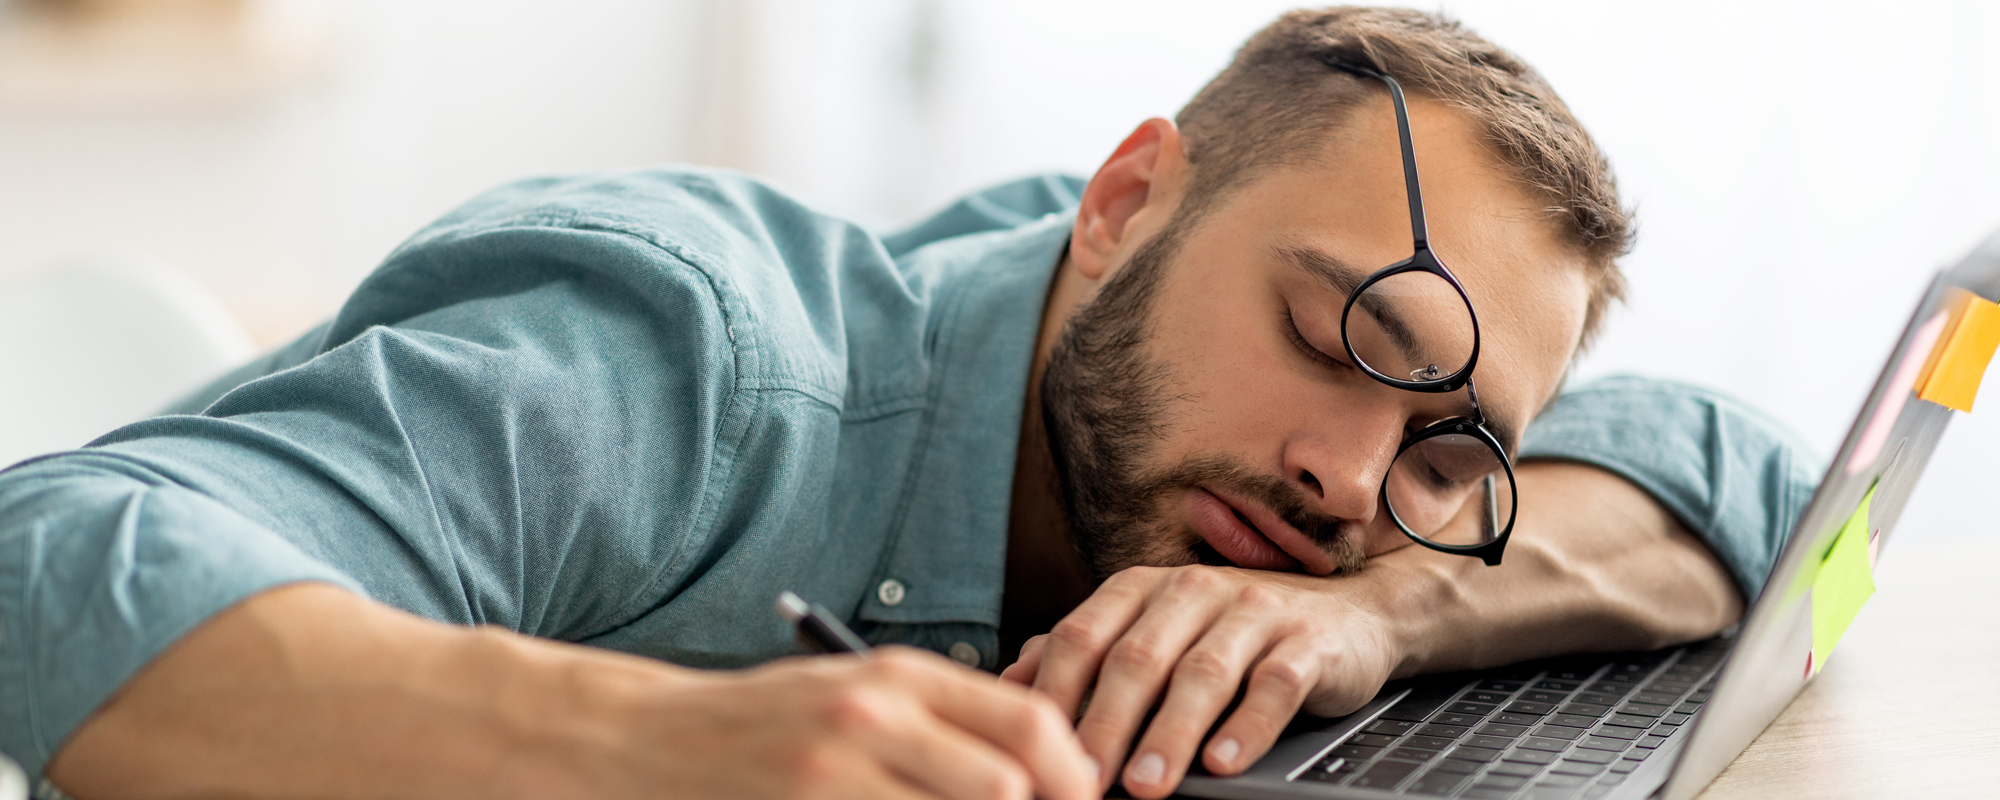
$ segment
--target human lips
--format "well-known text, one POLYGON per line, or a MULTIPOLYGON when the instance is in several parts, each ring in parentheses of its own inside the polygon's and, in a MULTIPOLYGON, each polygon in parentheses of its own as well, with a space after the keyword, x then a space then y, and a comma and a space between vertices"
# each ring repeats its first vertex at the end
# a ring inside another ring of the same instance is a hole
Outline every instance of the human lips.
POLYGON ((1334 572, 1333 559, 1307 537, 1275 513, 1260 504, 1198 487, 1188 493, 1187 504, 1190 518, 1196 532, 1215 550, 1237 566, 1258 569, 1287 570, 1301 567, 1310 574, 1325 575, 1334 572))

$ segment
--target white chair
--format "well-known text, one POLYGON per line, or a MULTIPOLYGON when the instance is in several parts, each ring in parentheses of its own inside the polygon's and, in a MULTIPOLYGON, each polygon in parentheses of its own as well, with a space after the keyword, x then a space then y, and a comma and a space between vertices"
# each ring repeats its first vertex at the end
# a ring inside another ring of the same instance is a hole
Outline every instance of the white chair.
POLYGON ((127 260, 98 259, 69 262, 31 272, 0 276, 0 468, 41 453, 75 448, 121 425, 142 418, 252 355, 251 342, 228 312, 199 285, 163 266, 127 260))

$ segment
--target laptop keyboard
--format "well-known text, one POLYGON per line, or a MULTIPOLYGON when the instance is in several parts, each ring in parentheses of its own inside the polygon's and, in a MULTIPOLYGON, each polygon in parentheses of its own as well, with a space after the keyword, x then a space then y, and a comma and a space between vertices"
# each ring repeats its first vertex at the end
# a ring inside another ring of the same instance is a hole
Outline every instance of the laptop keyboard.
POLYGON ((1713 676, 1727 649, 1727 641, 1713 640, 1651 653, 1564 659, 1478 673, 1477 678, 1423 681, 1368 725, 1344 739, 1294 776, 1295 780, 1396 792, 1413 796, 1467 798, 1478 800, 1586 800, 1607 795, 1661 746, 1678 738, 1713 690, 1713 676))

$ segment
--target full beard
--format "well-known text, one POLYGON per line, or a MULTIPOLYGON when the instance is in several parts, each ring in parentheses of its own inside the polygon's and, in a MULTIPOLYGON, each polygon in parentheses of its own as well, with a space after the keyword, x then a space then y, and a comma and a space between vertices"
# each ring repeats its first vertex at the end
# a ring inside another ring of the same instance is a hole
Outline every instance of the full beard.
POLYGON ((1040 387, 1044 422, 1074 543, 1086 566, 1100 579, 1132 566, 1229 565, 1228 561, 1168 512, 1170 500, 1204 485, 1227 488, 1234 494, 1264 504, 1334 556, 1339 573, 1357 571, 1366 560, 1355 538, 1344 534, 1341 521, 1309 510, 1301 491, 1280 478, 1255 472, 1229 457, 1199 453, 1162 470, 1148 472, 1145 466, 1170 432, 1176 410, 1193 399, 1176 393, 1173 370, 1147 353, 1150 316, 1161 282, 1190 224, 1177 219, 1138 250, 1092 301, 1077 310, 1054 346, 1040 387))

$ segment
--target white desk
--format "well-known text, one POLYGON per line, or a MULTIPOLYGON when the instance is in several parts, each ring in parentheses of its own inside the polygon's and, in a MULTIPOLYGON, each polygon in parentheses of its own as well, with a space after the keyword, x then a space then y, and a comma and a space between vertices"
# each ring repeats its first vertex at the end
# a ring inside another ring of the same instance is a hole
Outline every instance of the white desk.
POLYGON ((1877 591, 1829 659, 1826 668, 1752 745, 1701 795, 1702 800, 1785 798, 2000 797, 2000 660, 2000 522, 1989 534, 1948 544, 1922 541, 1921 533, 1904 530, 1885 552, 1876 573, 1877 591))

